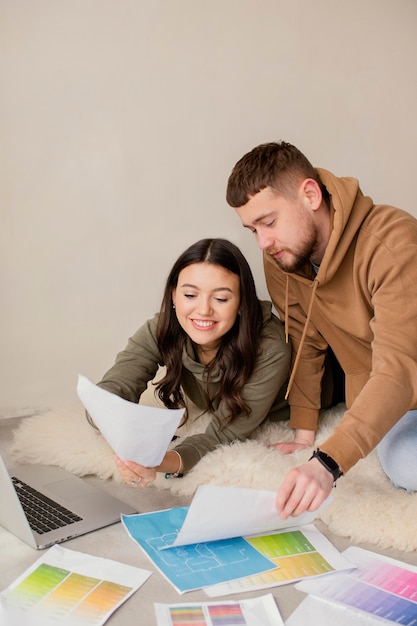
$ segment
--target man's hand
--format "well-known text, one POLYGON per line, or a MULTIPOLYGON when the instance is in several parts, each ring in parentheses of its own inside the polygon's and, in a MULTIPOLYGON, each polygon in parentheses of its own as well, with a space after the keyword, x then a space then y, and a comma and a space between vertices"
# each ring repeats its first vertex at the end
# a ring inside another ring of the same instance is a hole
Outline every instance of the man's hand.
POLYGON ((317 459, 313 459, 300 466, 293 468, 286 476, 277 493, 276 500, 276 507, 281 518, 286 519, 290 516, 296 517, 307 511, 314 511, 318 509, 331 492, 333 485, 333 476, 317 459))

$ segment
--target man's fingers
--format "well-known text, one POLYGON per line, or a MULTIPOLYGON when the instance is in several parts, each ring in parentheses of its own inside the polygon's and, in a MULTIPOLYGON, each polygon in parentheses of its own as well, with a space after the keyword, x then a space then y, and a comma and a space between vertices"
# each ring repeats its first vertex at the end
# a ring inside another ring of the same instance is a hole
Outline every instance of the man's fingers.
POLYGON ((311 471, 314 467, 304 465, 294 468, 288 473, 278 491, 276 498, 276 507, 282 519, 286 519, 290 516, 296 517, 307 511, 314 511, 320 506, 327 496, 327 491, 321 484, 320 480, 316 479, 311 471))
POLYGON ((282 519, 286 519, 291 516, 296 518, 307 510, 309 510, 314 500, 314 495, 311 488, 305 489, 300 489, 298 485, 297 485, 286 498, 285 493, 281 494, 278 492, 276 503, 278 511, 282 519))

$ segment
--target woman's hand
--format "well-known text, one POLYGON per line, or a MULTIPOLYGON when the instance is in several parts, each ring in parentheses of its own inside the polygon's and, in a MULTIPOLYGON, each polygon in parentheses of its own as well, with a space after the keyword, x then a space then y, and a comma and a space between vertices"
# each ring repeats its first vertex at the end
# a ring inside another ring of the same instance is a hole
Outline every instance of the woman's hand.
POLYGON ((303 429, 296 429, 294 435, 293 441, 289 442, 280 442, 272 445, 271 447, 285 455, 293 453, 297 450, 304 449, 308 448, 314 445, 315 433, 314 431, 303 429))
POLYGON ((119 472, 124 482, 134 487, 145 487, 150 483, 154 481, 156 477, 156 468, 148 468, 136 463, 132 461, 124 461, 117 456, 115 456, 115 462, 119 472))
POLYGON ((311 447, 311 444, 298 443, 294 441, 292 442, 280 442, 272 445, 271 447, 279 452, 284 455, 290 454, 298 450, 307 448, 311 447))

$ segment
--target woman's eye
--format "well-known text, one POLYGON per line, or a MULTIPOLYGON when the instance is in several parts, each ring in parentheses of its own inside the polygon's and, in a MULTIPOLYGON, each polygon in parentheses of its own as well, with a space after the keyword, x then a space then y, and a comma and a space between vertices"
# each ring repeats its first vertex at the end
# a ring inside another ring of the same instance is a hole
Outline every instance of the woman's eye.
POLYGON ((228 299, 226 298, 216 298, 216 300, 217 302, 224 303, 228 301, 228 299))
POLYGON ((184 297, 190 299, 195 298, 195 294, 188 294, 186 293, 185 292, 184 297))

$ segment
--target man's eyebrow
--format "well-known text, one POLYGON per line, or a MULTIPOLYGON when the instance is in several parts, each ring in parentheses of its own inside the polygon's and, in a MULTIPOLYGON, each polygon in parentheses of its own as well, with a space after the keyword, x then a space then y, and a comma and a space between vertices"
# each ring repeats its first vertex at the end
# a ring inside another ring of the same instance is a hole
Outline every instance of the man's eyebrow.
POLYGON ((253 220, 254 221, 250 224, 244 224, 243 222, 243 227, 246 228, 250 228, 254 225, 258 224, 265 219, 270 217, 274 215, 275 213, 275 211, 270 211, 270 212, 262 214, 260 216, 253 220))

